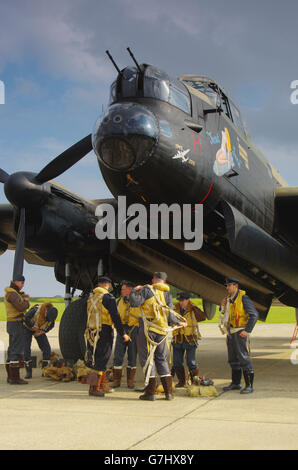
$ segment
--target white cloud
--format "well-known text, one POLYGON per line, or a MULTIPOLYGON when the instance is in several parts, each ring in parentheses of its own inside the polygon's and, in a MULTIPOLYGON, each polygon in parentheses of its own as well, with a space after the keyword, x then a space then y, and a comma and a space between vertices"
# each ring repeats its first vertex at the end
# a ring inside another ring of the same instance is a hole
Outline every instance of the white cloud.
POLYGON ((110 81, 113 76, 113 69, 104 56, 92 53, 91 49, 94 39, 94 33, 80 30, 79 25, 75 25, 67 19, 72 7, 72 2, 52 2, 52 8, 47 1, 47 9, 44 2, 31 1, 26 1, 27 5, 21 2, 1 5, 1 16, 6 20, 1 22, 0 59, 0 69, 10 62, 23 63, 28 54, 53 76, 59 77, 63 76, 75 81, 83 81, 90 82, 99 80, 110 81))

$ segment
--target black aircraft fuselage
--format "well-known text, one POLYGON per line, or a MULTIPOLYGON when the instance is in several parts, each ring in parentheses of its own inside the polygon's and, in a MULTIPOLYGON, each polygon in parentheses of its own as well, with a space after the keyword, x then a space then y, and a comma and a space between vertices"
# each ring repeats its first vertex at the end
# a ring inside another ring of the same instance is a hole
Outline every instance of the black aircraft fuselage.
MULTIPOLYGON (((125 195, 129 201, 137 201, 146 204, 155 203, 204 204, 204 246, 200 252, 185 253, 179 243, 169 242, 156 250, 164 254, 169 253, 191 268, 195 268, 204 277, 212 278, 216 283, 231 270, 244 277, 243 282, 265 316, 273 296, 277 296, 286 304, 298 306, 298 269, 297 246, 285 238, 275 210, 277 188, 288 186, 274 168, 254 146, 239 110, 221 87, 213 80, 203 76, 185 75, 176 80, 154 66, 143 64, 138 67, 128 67, 121 71, 111 87, 109 108, 96 124, 93 133, 93 145, 105 182, 114 196, 125 195)), ((148 249, 156 249, 156 245, 147 243, 148 249)), ((217 291, 214 284, 209 290, 217 291)), ((212 293, 208 292, 207 297, 212 298, 212 293)))
POLYGON ((171 79, 168 75, 152 66, 142 66, 143 74, 132 67, 127 67, 112 85, 110 105, 107 111, 95 126, 93 137, 93 146, 99 158, 100 167, 106 183, 114 196, 123 195, 152 203, 203 203, 205 213, 209 213, 222 200, 226 200, 266 231, 272 232, 274 221, 274 189, 281 184, 273 175, 271 165, 254 150, 241 121, 240 113, 215 82, 203 77, 184 76, 177 80, 171 79), (237 120, 233 120, 231 109, 238 113, 237 120))
POLYGON ((21 172, 11 175, 0 169, 0 179, 4 184, 5 193, 12 205, 1 206, 0 251, 16 248, 15 269, 21 272, 24 255, 29 262, 54 266, 57 280, 73 287, 88 291, 99 273, 109 274, 114 280, 128 279, 140 283, 149 281, 151 273, 157 271, 167 271, 169 283, 179 288, 202 296, 214 314, 214 304, 218 304, 225 294, 224 281, 226 277, 236 277, 255 303, 262 319, 265 319, 274 297, 287 305, 298 307, 298 236, 293 217, 298 207, 298 188, 290 188, 270 163, 253 144, 240 111, 222 88, 213 80, 204 76, 184 75, 177 80, 152 65, 137 65, 119 71, 118 77, 111 85, 109 107, 95 124, 93 132, 58 156, 37 174, 21 172), (93 148, 97 156, 101 172, 107 185, 115 199, 109 200, 117 212, 117 196, 127 196, 127 203, 156 204, 203 205, 203 245, 200 250, 185 251, 183 239, 130 239, 100 240, 95 237, 95 209, 107 200, 88 201, 51 181, 86 155, 93 148))

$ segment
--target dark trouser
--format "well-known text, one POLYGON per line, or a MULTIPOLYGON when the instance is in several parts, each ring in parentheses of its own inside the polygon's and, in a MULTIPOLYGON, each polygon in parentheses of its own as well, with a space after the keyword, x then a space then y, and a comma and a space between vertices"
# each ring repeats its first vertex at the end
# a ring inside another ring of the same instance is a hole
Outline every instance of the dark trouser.
POLYGON ((23 359, 24 349, 24 327, 22 321, 18 321, 14 322, 8 321, 7 324, 7 332, 9 335, 9 344, 7 352, 7 362, 18 362, 23 359))
MULTIPOLYGON (((42 335, 35 337, 39 347, 43 354, 43 361, 49 361, 50 359, 51 352, 51 348, 47 337, 46 334, 42 334, 42 335)), ((32 339, 35 333, 29 330, 25 327, 24 330, 24 360, 27 362, 31 360, 31 347, 32 339)))
POLYGON ((249 354, 247 347, 247 338, 242 338, 240 335, 242 330, 232 334, 228 334, 227 339, 228 357, 228 361, 232 369, 240 369, 250 371, 254 370, 253 369, 249 354))
POLYGON ((127 350, 128 367, 135 368, 137 359, 137 341, 136 343, 139 328, 138 326, 132 327, 127 326, 129 325, 124 325, 125 332, 130 335, 131 341, 125 343, 123 339, 120 335, 117 335, 115 347, 114 356, 113 367, 121 367, 123 363, 124 357, 127 350))
MULTIPOLYGON (((168 351, 167 342, 164 335, 161 335, 153 332, 149 332, 150 338, 155 342, 159 343, 163 340, 161 344, 155 349, 153 365, 151 372, 150 377, 155 377, 157 372, 161 376, 171 375, 168 363, 168 351)), ((147 339, 144 332, 144 324, 142 320, 140 321, 139 333, 137 337, 137 345, 140 362, 142 367, 144 367, 148 356, 147 339)))
POLYGON ((196 351, 197 347, 196 343, 190 343, 184 338, 182 343, 174 342, 172 343, 173 351, 173 365, 174 369, 184 368, 184 356, 186 352, 186 357, 187 365, 190 371, 198 369, 198 364, 196 360, 196 351))
MULTIPOLYGON (((95 361, 93 365, 90 365, 90 369, 91 368, 98 371, 106 371, 108 361, 109 361, 112 352, 113 340, 113 328, 108 325, 103 325, 101 330, 99 339, 97 343, 94 357, 95 361)), ((93 352, 93 348, 88 342, 88 347, 92 357, 93 352)))

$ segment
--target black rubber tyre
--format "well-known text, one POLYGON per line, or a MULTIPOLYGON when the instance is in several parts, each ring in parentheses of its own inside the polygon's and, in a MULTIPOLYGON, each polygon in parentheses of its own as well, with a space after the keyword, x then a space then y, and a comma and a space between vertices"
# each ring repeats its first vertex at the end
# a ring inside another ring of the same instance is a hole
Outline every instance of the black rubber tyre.
POLYGON ((84 359, 85 348, 84 333, 86 325, 87 313, 86 315, 87 297, 85 297, 72 302, 65 310, 60 321, 59 332, 59 342, 61 354, 66 361, 76 362, 79 359, 84 359))

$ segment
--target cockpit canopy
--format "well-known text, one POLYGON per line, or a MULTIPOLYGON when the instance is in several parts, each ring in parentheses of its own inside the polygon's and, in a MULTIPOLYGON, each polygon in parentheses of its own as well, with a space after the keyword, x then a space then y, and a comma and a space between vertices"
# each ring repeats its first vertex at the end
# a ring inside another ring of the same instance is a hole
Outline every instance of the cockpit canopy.
POLYGON ((191 114, 191 101, 189 93, 185 85, 176 79, 172 78, 167 74, 154 66, 144 64, 140 66, 140 70, 133 66, 125 68, 118 77, 117 80, 112 83, 110 91, 110 98, 109 105, 119 100, 134 97, 153 98, 167 102, 188 114, 191 114))
POLYGON ((226 93, 223 88, 218 85, 215 81, 210 78, 204 76, 190 75, 184 75, 180 77, 179 76, 179 80, 195 90, 201 93, 205 96, 208 97, 212 105, 220 109, 226 114, 239 130, 245 137, 250 137, 248 128, 246 123, 244 119, 239 110, 230 98, 228 98, 226 93))

